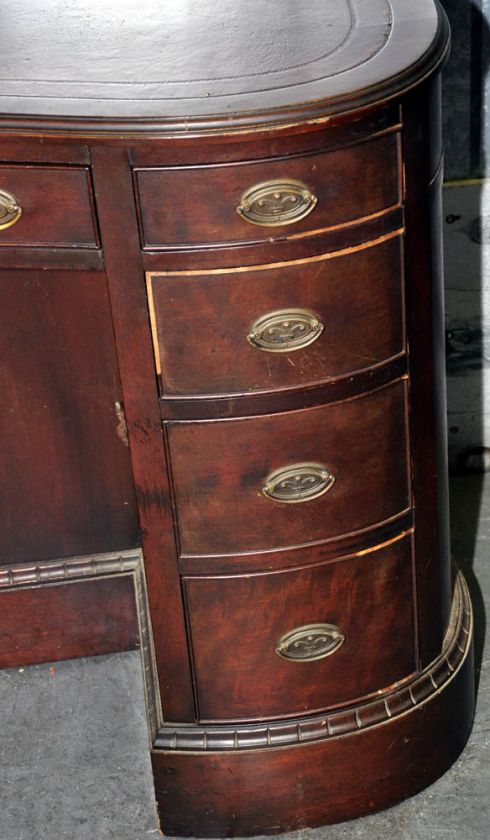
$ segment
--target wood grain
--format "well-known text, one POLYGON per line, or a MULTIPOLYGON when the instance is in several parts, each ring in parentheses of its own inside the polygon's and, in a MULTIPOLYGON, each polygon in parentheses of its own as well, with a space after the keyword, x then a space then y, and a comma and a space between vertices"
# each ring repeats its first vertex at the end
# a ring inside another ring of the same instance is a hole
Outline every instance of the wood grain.
MULTIPOLYGON (((154 762, 158 798, 166 832, 204 836, 277 832, 360 815, 391 804, 434 780, 454 760, 468 735, 473 707, 470 606, 461 638, 450 608, 462 585, 450 577, 445 486, 442 312, 438 191, 441 162, 439 88, 433 79, 448 51, 447 19, 435 0, 306 0, 278 17, 279 2, 229 3, 164 5, 152 0, 135 15, 128 0, 57 0, 6 7, 0 39, 0 173, 26 209, 21 221, 1 237, 3 430, 6 455, 0 479, 6 566, 0 573, 6 616, 5 662, 104 651, 133 643, 133 608, 124 569, 89 579, 90 562, 74 558, 81 582, 64 573, 67 557, 142 543, 164 720, 156 697, 149 714, 152 731, 160 730, 154 762), (268 229, 246 224, 235 211, 246 188, 279 176, 303 180, 319 199, 315 210, 296 224, 268 229), (324 333, 305 355, 267 358, 246 343, 251 324, 260 314, 290 306, 321 310, 324 333), (302 504, 282 505, 262 492, 270 472, 302 462, 322 463, 336 478, 327 493, 302 504), (339 625, 346 638, 335 654, 312 663, 289 663, 274 652, 279 638, 295 626, 319 622, 339 625)), ((143 630, 151 686, 155 685, 147 621, 143 630)))
POLYGON ((377 551, 370 552, 359 558, 340 559, 334 563, 275 573, 237 576, 187 578, 185 583, 200 720, 207 720, 282 717, 344 703, 381 689, 410 674, 415 667, 412 599, 411 540, 406 538, 377 551), (277 655, 276 646, 283 635, 297 627, 323 622, 337 626, 346 639, 340 648, 326 658, 311 662, 289 661, 277 655))
MULTIPOLYGON (((257 748, 257 744, 239 745, 240 734, 237 727, 234 745, 218 750, 153 750, 153 765, 163 830, 168 834, 202 835, 214 837, 255 835, 259 832, 273 834, 343 821, 382 809, 416 793, 437 779, 461 753, 471 729, 474 698, 473 661, 470 617, 470 633, 456 633, 456 657, 452 657, 451 675, 438 686, 440 675, 432 682, 428 675, 417 688, 414 680, 412 692, 400 690, 399 699, 408 695, 399 713, 389 693, 381 694, 378 701, 392 703, 390 722, 370 724, 367 709, 357 706, 339 713, 338 729, 325 737, 308 743, 309 728, 304 729, 305 740, 294 746, 257 748), (357 729, 353 731, 353 719, 357 710, 357 729)), ((294 721, 281 721, 280 726, 290 739, 294 721)), ((471 609, 466 593, 464 611, 471 609)))
POLYGON ((331 259, 307 261, 281 266, 251 267, 251 271, 201 274, 149 274, 147 279, 150 312, 153 316, 155 354, 160 375, 163 396, 228 395, 273 392, 294 386, 304 388, 315 383, 353 375, 367 368, 375 367, 404 352, 404 328, 401 239, 397 237, 366 250, 362 257, 356 252, 331 259), (313 312, 325 328, 318 339, 303 349, 274 353, 260 350, 247 340, 255 321, 268 313, 296 308, 313 312))
POLYGON ((406 419, 405 385, 404 380, 369 395, 334 405, 247 419, 174 423, 167 424, 181 554, 185 556, 224 554, 234 555, 243 552, 269 549, 337 537, 353 531, 358 533, 380 524, 410 507, 406 419), (300 462, 324 464, 335 477, 333 488, 319 498, 295 504, 283 504, 267 498, 262 491, 268 475, 275 470, 300 462))
POLYGON ((101 147, 93 149, 94 180, 102 231, 102 239, 108 276, 110 299, 124 399, 134 480, 141 528, 152 623, 155 636, 155 649, 165 716, 169 720, 195 720, 195 713, 174 533, 171 503, 155 376, 143 273, 140 260, 131 176, 126 152, 101 147))
POLYGON ((281 178, 301 181, 318 199, 318 204, 306 218, 294 224, 294 233, 322 229, 370 215, 398 204, 400 196, 397 161, 397 135, 388 135, 353 147, 305 157, 293 157, 284 161, 268 160, 258 163, 243 163, 238 165, 136 170, 136 179, 141 211, 142 243, 148 249, 194 246, 204 243, 264 242, 281 238, 291 230, 289 226, 263 227, 251 224, 241 218, 236 211, 244 191, 256 184, 281 178))
POLYGON ((0 166, 0 188, 13 195, 23 210, 22 216, 13 226, 0 231, 0 246, 17 245, 97 248, 98 244, 98 235, 96 231, 90 172, 87 168, 69 167, 0 166))
POLYGON ((20 270, 0 272, 0 287, 2 299, 0 340, 1 346, 0 386, 3 397, 3 409, 0 419, 2 447, 0 478, 0 505, 2 512, 2 527, 0 533, 0 557, 2 563, 21 563, 26 561, 128 548, 138 544, 139 532, 128 448, 120 433, 118 410, 122 400, 105 277, 101 273, 20 270))
POLYGON ((8 668, 81 657, 108 654, 137 648, 139 643, 139 630, 136 612, 132 574, 115 578, 75 582, 61 585, 19 589, 1 593, 2 620, 0 632, 0 667, 8 668))

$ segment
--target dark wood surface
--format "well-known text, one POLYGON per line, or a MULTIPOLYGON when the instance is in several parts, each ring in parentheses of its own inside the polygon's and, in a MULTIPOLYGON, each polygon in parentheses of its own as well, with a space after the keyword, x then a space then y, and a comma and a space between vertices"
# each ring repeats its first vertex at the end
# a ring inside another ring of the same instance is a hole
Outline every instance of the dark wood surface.
POLYGON ((129 548, 139 543, 139 532, 127 439, 125 435, 122 400, 105 275, 78 271, 5 271, 0 272, 1 305, 0 314, 0 387, 3 403, 0 420, 2 448, 0 475, 0 504, 3 525, 0 530, 0 564, 129 548))
POLYGON ((181 594, 170 494, 149 325, 149 316, 139 249, 131 175, 128 165, 127 152, 96 147, 92 152, 95 191, 102 231, 102 242, 109 279, 109 290, 132 458, 133 476, 137 499, 158 667, 165 717, 171 720, 194 720, 195 712, 182 599, 181 594))
POLYGON ((318 204, 307 217, 294 225, 294 235, 332 227, 374 214, 400 203, 397 134, 386 136, 345 149, 305 156, 238 165, 136 170, 135 175, 141 213, 142 245, 149 250, 210 244, 270 241, 284 236, 285 227, 260 227, 243 220, 236 211, 244 191, 256 184, 282 178, 299 180, 318 198, 318 204))
POLYGON ((186 398, 162 398, 160 402, 161 417, 165 420, 202 420, 261 415, 311 407, 340 401, 375 390, 407 375, 407 355, 399 355, 388 362, 342 378, 304 387, 286 388, 265 392, 252 392, 235 395, 184 397, 186 398))
POLYGON ((20 136, 16 135, 10 137, 4 133, 0 145, 0 159, 1 163, 20 164, 24 166, 28 164, 74 165, 85 166, 90 165, 90 154, 88 146, 74 142, 68 143, 63 137, 49 138, 43 136, 37 137, 20 136))
POLYGON ((406 268, 408 340, 411 346, 409 361, 411 388, 411 425, 412 447, 418 454, 413 463, 413 491, 415 502, 415 556, 418 570, 419 630, 421 657, 424 664, 428 663, 440 648, 447 624, 451 597, 451 578, 449 532, 444 313, 444 298, 441 231, 442 223, 441 195, 442 179, 441 160, 431 150, 432 146, 441 151, 438 114, 440 85, 438 78, 407 101, 405 110, 407 126, 406 145, 407 175, 406 215, 407 219, 407 263, 406 268), (431 137, 431 144, 423 139, 431 137))
POLYGON ((384 545, 394 539, 412 532, 413 524, 413 511, 409 510, 391 519, 381 526, 377 526, 360 534, 356 532, 320 542, 313 542, 308 544, 287 546, 265 552, 258 550, 239 554, 205 555, 198 556, 194 555, 179 557, 179 567, 183 576, 248 573, 272 571, 307 566, 321 562, 330 562, 353 553, 361 553, 384 545))
POLYGON ((92 656, 134 649, 139 646, 139 628, 135 604, 134 589, 131 575, 114 578, 73 582, 55 586, 24 588, 2 592, 0 596, 1 611, 0 636, 0 667, 9 668, 88 656, 92 656))
POLYGON ((98 244, 98 235, 96 231, 90 172, 87 168, 70 167, 60 168, 41 166, 0 166, 0 189, 6 190, 14 196, 23 211, 22 216, 16 224, 7 229, 0 231, 0 246, 16 245, 72 247, 87 247, 96 248, 98 244))
POLYGON ((381 689, 410 674, 415 666, 413 622, 414 614, 410 537, 377 551, 327 564, 275 573, 235 576, 187 578, 185 585, 200 720, 231 720, 283 717, 344 703, 381 689), (312 662, 289 661, 277 655, 276 646, 282 636, 294 628, 317 623, 337 625, 346 638, 341 647, 328 657, 312 662))
POLYGON ((49 5, 34 3, 5 7, 0 48, 3 66, 0 108, 5 115, 4 126, 42 130, 75 129, 116 133, 121 124, 129 131, 231 130, 239 126, 307 121, 338 110, 344 111, 394 96, 421 79, 441 62, 447 48, 447 23, 433 0, 412 0, 409 6, 402 0, 307 0, 299 5, 289 4, 285 15, 283 2, 252 0, 238 7, 230 0, 218 0, 181 7, 150 0, 135 14, 129 0, 111 0, 102 5, 95 0, 54 0, 49 5))
POLYGON ((255 266, 245 271, 235 270, 198 273, 150 274, 148 278, 149 303, 154 316, 155 352, 163 396, 247 394, 309 385, 348 376, 383 363, 405 351, 404 333, 401 242, 398 236, 367 250, 360 261, 358 253, 347 253, 333 259, 329 253, 324 259, 310 258, 288 265, 255 266), (324 326, 323 332, 312 345, 290 352, 266 352, 246 340, 255 321, 273 311, 305 309, 314 313, 324 326))
MULTIPOLYGON (((197 143, 194 134, 179 136, 178 143, 155 137, 149 143, 147 138, 133 135, 124 142, 130 149, 130 161, 135 170, 141 169, 212 164, 222 164, 255 160, 259 161, 269 158, 282 159, 291 155, 320 154, 378 137, 401 129, 400 103, 395 100, 384 104, 377 103, 374 108, 333 117, 325 123, 321 121, 312 126, 290 124, 287 128, 271 131, 264 128, 251 132, 200 136, 197 143)), ((35 138, 22 138, 23 143, 32 144, 38 142, 35 138)), ((51 139, 52 144, 62 141, 55 134, 51 139)), ((111 145, 117 143, 116 138, 110 138, 111 145)))
POLYGON ((74 270, 103 271, 104 267, 101 249, 89 248, 77 248, 57 247, 53 248, 25 246, 12 246, 0 248, 0 269, 35 269, 45 271, 50 269, 70 271, 74 270))
POLYGON ((281 831, 303 830, 327 823, 336 823, 381 810, 416 793, 432 783, 457 759, 471 731, 474 696, 473 659, 470 652, 456 677, 443 692, 433 691, 429 702, 420 705, 412 712, 393 719, 387 724, 317 743, 307 743, 287 749, 249 750, 238 754, 232 751, 204 753, 153 751, 153 767, 163 829, 166 835, 219 837, 276 834, 281 831))
POLYGON ((49 659, 133 644, 134 612, 125 575, 96 576, 99 553, 142 543, 163 713, 154 764, 164 828, 168 833, 210 835, 265 833, 343 819, 383 807, 429 783, 456 757, 468 734, 472 710, 470 605, 449 570, 445 487, 442 313, 438 195, 441 152, 437 87, 424 79, 438 71, 449 46, 446 19, 434 0, 308 0, 298 5, 279 2, 164 4, 151 0, 135 14, 128 0, 54 2, 6 6, 0 37, 0 186, 14 193, 25 210, 19 223, 0 233, 3 425, 2 546, 7 663, 49 659), (300 179, 319 197, 315 210, 295 224, 267 228, 248 224, 235 212, 245 189, 276 177, 300 179), (326 326, 320 338, 303 351, 276 356, 259 352, 246 341, 253 320, 267 312, 294 306, 316 311, 326 326), (332 488, 320 498, 288 506, 266 498, 261 489, 271 471, 303 461, 324 464, 336 476, 332 488), (347 638, 336 653, 315 663, 287 663, 274 652, 279 637, 293 627, 315 622, 337 623, 347 638), (38 561, 55 556, 61 573, 73 554, 84 554, 90 579, 56 586, 39 571, 38 561))
POLYGON ((404 381, 367 396, 330 406, 255 418, 213 422, 168 424, 169 448, 181 555, 232 554, 324 540, 354 531, 359 532, 381 524, 410 507, 405 392, 404 381), (335 482, 330 490, 319 498, 295 504, 280 503, 265 497, 262 489, 270 472, 301 462, 324 464, 335 476, 335 482))
POLYGON ((358 220, 353 220, 351 224, 335 226, 326 230, 308 232, 303 235, 296 235, 292 226, 284 226, 280 237, 272 237, 265 242, 250 243, 230 245, 224 244, 220 247, 202 247, 189 249, 176 249, 163 253, 156 250, 142 252, 141 257, 142 263, 146 269, 157 272, 162 270, 177 271, 200 271, 270 264, 322 256, 327 252, 332 253, 352 249, 363 250, 383 241, 385 237, 396 232, 402 233, 404 226, 403 207, 392 207, 383 212, 358 220))

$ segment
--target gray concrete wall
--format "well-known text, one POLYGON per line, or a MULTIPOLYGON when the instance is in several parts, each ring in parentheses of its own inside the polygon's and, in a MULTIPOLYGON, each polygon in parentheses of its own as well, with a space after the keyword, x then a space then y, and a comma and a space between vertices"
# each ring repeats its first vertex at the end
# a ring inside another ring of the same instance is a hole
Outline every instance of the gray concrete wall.
POLYGON ((446 301, 449 444, 450 464, 453 471, 458 472, 490 467, 490 75, 490 0, 442 0, 452 26, 452 53, 443 75, 443 120, 445 152, 444 227, 446 301))

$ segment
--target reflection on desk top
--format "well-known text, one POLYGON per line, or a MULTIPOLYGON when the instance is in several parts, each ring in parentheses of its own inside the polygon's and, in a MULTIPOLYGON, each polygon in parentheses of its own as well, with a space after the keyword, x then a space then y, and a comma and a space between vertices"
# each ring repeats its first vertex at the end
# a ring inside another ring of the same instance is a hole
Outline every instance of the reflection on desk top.
POLYGON ((0 37, 0 129, 49 127, 54 131, 72 131, 81 126, 96 132, 166 133, 219 132, 320 121, 337 112, 348 112, 397 95, 421 81, 443 61, 448 48, 448 25, 443 11, 435 0, 305 0, 249 0, 240 4, 233 0, 145 0, 135 8, 133 0, 26 0, 22 3, 3 4, 0 37))

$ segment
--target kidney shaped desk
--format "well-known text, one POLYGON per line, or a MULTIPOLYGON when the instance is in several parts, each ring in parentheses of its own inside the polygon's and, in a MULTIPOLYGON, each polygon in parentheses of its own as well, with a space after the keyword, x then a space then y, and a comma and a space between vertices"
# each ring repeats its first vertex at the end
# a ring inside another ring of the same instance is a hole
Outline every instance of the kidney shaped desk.
POLYGON ((464 747, 472 717, 471 609, 465 581, 450 565, 448 542, 440 208, 442 162, 439 73, 448 49, 448 22, 434 0, 230 0, 170 2, 31 0, 3 8, 0 41, 0 234, 2 430, 0 603, 3 617, 3 666, 142 646, 155 781, 163 828, 167 834, 206 836, 262 834, 338 821, 380 809, 418 791, 441 775, 464 747))

